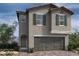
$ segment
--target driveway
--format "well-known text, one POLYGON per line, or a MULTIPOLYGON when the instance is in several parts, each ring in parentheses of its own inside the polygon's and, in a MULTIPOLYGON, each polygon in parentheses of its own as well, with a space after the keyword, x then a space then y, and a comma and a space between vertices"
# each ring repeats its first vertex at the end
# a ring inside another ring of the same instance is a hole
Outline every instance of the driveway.
POLYGON ((20 56, 79 56, 79 54, 77 53, 75 53, 71 51, 60 51, 62 50, 57 51, 53 50, 55 51, 39 51, 32 53, 20 52, 20 56))

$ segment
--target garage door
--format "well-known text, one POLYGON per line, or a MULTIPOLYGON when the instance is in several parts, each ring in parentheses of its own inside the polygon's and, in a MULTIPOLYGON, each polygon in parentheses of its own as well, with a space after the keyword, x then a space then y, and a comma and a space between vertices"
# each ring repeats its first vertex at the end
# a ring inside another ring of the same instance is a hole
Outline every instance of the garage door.
POLYGON ((34 40, 34 46, 35 50, 60 50, 64 49, 64 44, 65 38, 63 37, 35 37, 34 40))

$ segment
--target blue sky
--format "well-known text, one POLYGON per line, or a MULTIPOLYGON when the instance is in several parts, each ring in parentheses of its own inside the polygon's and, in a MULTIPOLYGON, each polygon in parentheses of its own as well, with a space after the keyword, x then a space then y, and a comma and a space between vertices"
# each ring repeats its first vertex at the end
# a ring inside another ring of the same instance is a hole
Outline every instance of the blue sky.
MULTIPOLYGON (((43 5, 41 4, 26 3, 14 3, 16 4, 8 3, 10 4, 7 3, 3 4, 2 2, 0 5, 0 23, 6 23, 10 25, 15 21, 17 21, 16 10, 21 10, 25 11, 27 8, 40 5, 43 5)), ((72 32, 73 30, 73 28, 78 28, 79 26, 79 4, 77 3, 53 3, 56 5, 60 7, 60 6, 64 6, 74 12, 74 16, 73 14, 71 18, 72 19, 71 23, 72 27, 72 32)), ((18 25, 14 34, 16 36, 18 36, 18 25)))

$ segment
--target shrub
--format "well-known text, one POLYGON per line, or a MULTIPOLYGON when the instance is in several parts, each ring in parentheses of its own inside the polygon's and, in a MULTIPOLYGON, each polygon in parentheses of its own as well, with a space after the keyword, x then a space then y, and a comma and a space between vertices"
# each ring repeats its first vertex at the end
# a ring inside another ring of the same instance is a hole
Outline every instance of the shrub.
POLYGON ((75 33, 73 34, 71 34, 69 38, 70 38, 69 41, 68 50, 77 50, 75 49, 79 48, 79 35, 75 33))
POLYGON ((7 50, 12 49, 14 50, 17 51, 19 50, 19 47, 17 43, 15 42, 11 43, 13 44, 5 43, 6 44, 2 43, 0 45, 0 49, 9 49, 7 50))
POLYGON ((69 51, 74 49, 75 50, 76 49, 76 45, 74 44, 70 44, 69 43, 68 48, 69 51))
POLYGON ((19 49, 19 47, 17 43, 15 42, 12 43, 12 48, 16 51, 20 50, 19 49))

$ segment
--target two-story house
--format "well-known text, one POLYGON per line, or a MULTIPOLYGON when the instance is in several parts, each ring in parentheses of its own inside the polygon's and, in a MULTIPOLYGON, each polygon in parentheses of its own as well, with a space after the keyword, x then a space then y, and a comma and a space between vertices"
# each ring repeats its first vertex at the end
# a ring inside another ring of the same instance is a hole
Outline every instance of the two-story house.
POLYGON ((20 50, 26 50, 28 48, 34 48, 35 51, 42 50, 63 50, 61 49, 67 50, 67 48, 69 41, 69 35, 71 32, 71 15, 73 15, 73 12, 68 9, 64 7, 59 7, 55 5, 51 4, 45 4, 47 5, 43 5, 27 9, 26 11, 17 11, 17 15, 19 24, 19 39, 20 43, 19 41, 20 46, 20 50))

